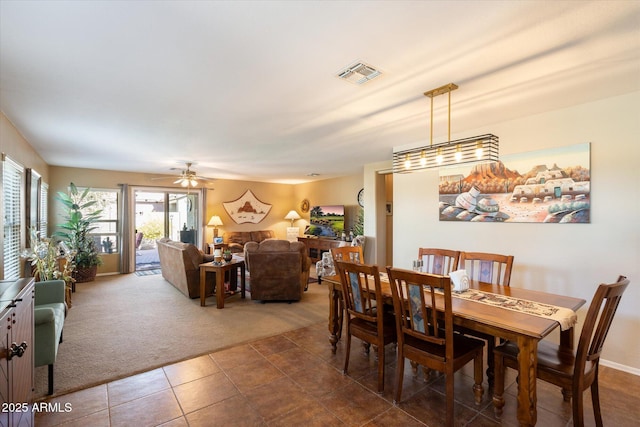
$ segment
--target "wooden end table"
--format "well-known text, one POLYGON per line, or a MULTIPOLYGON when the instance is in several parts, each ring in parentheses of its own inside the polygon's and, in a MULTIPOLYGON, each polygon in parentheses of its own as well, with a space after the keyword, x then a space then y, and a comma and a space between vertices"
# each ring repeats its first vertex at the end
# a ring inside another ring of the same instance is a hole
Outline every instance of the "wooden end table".
POLYGON ((203 263, 199 265, 200 271, 200 305, 204 307, 206 304, 206 298, 207 296, 205 292, 206 286, 206 272, 210 271, 215 273, 216 295, 217 308, 220 309, 224 308, 224 301, 226 293, 224 289, 224 280, 225 272, 230 271, 230 282, 237 281, 237 271, 240 270, 241 280, 241 298, 245 298, 246 283, 245 274, 245 262, 241 259, 232 259, 232 261, 219 264, 216 264, 212 262, 203 263))

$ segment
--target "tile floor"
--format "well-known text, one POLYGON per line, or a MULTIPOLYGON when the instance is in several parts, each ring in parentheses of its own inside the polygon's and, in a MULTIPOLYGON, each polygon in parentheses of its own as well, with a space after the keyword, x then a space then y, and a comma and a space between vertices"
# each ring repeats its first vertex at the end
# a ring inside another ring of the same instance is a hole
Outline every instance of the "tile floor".
MULTIPOLYGON (((410 368, 406 368, 402 401, 397 407, 393 405, 395 353, 393 346, 388 346, 384 395, 376 394, 376 361, 373 351, 367 358, 361 350, 361 341, 353 339, 349 375, 341 375, 345 342, 340 342, 336 356, 331 354, 326 323, 321 324, 241 345, 91 388, 53 398, 49 401, 50 407, 63 410, 36 414, 36 426, 189 426, 426 426, 444 426, 444 383, 441 375, 433 374, 425 380, 421 371, 415 379, 410 368)), ((603 367, 601 371, 601 399, 605 425, 632 426, 640 419, 640 377, 603 367)), ((456 375, 456 424, 462 426, 517 425, 515 414, 515 373, 508 371, 505 413, 501 420, 495 420, 490 399, 485 389, 482 405, 474 406, 472 390, 472 366, 468 365, 456 375)), ((563 401, 559 389, 539 381, 538 386, 538 424, 546 427, 571 426, 571 406, 563 401)), ((594 425, 588 391, 585 396, 586 425, 594 425)))

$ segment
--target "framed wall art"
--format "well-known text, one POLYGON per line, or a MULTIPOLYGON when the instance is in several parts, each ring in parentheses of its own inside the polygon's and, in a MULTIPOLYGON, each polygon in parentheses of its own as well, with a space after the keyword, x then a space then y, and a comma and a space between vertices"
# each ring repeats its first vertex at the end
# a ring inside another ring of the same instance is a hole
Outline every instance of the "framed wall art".
POLYGON ((239 198, 233 201, 223 203, 223 206, 228 215, 238 224, 247 223, 252 223, 256 224, 262 221, 268 214, 272 206, 259 200, 249 189, 239 198))
POLYGON ((512 155, 502 156, 500 161, 455 168, 440 169, 439 192, 439 221, 500 222, 569 223, 590 223, 590 143, 575 145, 512 155))

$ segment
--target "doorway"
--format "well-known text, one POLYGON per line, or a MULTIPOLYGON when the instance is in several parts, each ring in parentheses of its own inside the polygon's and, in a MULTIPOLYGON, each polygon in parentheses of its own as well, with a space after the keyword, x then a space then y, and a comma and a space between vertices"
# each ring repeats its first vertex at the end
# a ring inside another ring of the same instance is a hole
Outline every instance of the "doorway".
POLYGON ((198 245, 200 233, 199 194, 187 190, 183 191, 156 189, 135 189, 134 193, 135 263, 135 271, 148 271, 160 269, 160 265, 156 242, 160 238, 167 237, 175 241, 181 241, 198 245))

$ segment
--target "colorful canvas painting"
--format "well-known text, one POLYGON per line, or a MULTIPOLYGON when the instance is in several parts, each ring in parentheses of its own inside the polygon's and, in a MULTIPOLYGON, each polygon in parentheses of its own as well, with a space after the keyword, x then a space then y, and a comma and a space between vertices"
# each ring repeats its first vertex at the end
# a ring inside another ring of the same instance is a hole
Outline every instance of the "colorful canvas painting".
POLYGON ((441 169, 439 188, 439 212, 441 221, 503 222, 567 223, 590 223, 590 143, 505 156, 497 162, 441 169))

